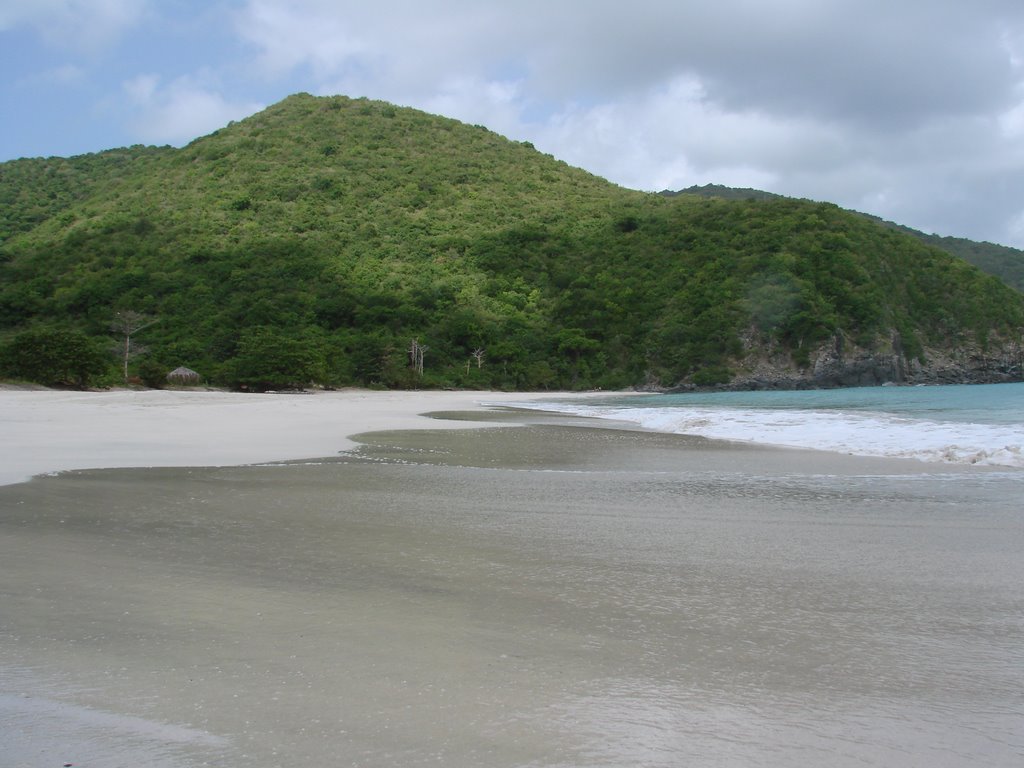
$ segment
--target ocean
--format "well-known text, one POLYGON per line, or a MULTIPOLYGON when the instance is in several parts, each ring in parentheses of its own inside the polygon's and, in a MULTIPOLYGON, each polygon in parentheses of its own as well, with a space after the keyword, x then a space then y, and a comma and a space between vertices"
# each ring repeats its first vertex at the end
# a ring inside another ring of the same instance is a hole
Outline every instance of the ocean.
POLYGON ((695 435, 716 439, 845 453, 853 455, 917 459, 922 461, 1024 468, 1024 383, 1007 384, 904 387, 893 386, 803 391, 772 391, 621 395, 604 398, 566 399, 517 404, 521 407, 634 423, 652 431, 695 435))

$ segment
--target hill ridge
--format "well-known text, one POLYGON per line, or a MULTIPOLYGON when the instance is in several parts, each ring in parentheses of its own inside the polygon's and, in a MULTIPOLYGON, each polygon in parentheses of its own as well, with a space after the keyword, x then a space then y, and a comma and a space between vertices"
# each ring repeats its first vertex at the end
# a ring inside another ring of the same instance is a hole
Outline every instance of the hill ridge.
MULTIPOLYGON (((0 199, 5 205, 0 247, 0 367, 8 376, 25 375, 28 352, 50 333, 76 336, 81 350, 109 343, 115 313, 132 312, 161 320, 139 336, 149 351, 130 360, 130 372, 152 383, 183 364, 215 383, 247 388, 353 384, 397 387, 440 386, 513 389, 834 384, 856 368, 856 382, 1019 379, 1024 297, 961 260, 831 204, 781 198, 731 201, 630 191, 484 128, 379 101, 298 94, 179 148, 131 148, 70 161, 46 160, 0 164, 0 199)), ((86 378, 109 382, 118 370, 109 359, 86 378)))
MULTIPOLYGON (((999 278, 1015 289, 1024 292, 1024 250, 988 241, 976 241, 961 237, 930 234, 865 212, 851 211, 916 238, 922 242, 939 248, 955 256, 962 258, 986 272, 999 278)), ((748 188, 736 188, 715 184, 692 186, 678 191, 664 190, 658 194, 669 197, 684 194, 735 200, 765 200, 786 197, 775 193, 748 188)))

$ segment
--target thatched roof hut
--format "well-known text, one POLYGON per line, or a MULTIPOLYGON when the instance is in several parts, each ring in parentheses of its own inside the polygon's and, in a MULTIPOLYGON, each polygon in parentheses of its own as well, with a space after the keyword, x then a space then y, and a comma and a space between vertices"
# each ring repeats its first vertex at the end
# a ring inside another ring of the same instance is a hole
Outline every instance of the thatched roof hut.
POLYGON ((201 380, 200 374, 193 370, 183 366, 180 366, 167 374, 167 381, 172 384, 193 385, 198 384, 201 380))

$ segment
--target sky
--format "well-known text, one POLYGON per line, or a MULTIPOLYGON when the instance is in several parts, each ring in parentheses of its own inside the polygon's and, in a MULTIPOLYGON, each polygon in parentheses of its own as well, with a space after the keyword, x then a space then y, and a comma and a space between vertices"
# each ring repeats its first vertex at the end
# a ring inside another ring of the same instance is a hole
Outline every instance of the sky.
POLYGON ((1024 247, 1024 0, 383 0, 0 0, 0 161, 37 156, 68 156, 135 144, 182 145, 298 92, 379 99, 487 127, 627 188, 655 191, 715 183, 837 203, 928 232, 1024 247))

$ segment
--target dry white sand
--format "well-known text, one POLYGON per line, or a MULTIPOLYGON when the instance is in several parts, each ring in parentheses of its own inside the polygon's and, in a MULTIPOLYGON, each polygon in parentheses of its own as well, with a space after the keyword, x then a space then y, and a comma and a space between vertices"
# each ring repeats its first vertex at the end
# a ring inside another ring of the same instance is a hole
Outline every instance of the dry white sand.
POLYGON ((0 485, 25 481, 36 475, 73 469, 192 466, 225 466, 332 456, 355 445, 349 436, 370 431, 418 428, 463 428, 487 424, 430 420, 420 414, 440 410, 478 410, 483 405, 543 398, 539 395, 489 392, 389 391, 349 390, 308 395, 254 394, 201 391, 139 391, 79 392, 0 390, 0 485))

